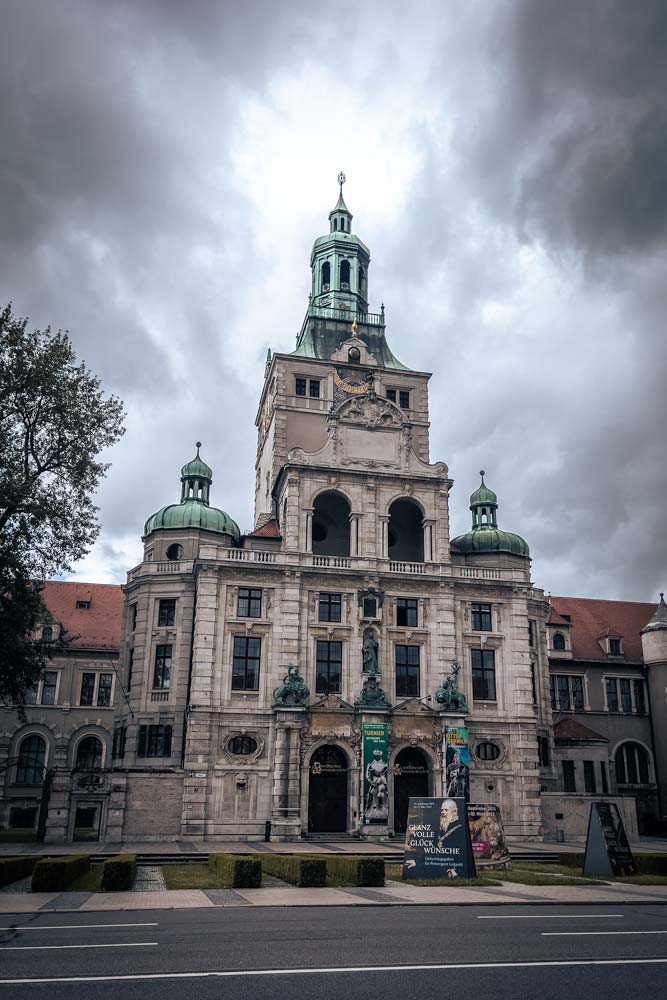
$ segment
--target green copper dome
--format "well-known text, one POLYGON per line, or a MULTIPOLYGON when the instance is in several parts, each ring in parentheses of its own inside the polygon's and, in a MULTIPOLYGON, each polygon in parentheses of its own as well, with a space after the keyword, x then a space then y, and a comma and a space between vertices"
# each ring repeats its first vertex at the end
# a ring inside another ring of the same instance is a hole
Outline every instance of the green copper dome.
POLYGON ((212 470, 201 458, 199 454, 201 442, 197 442, 197 453, 194 459, 181 468, 181 482, 182 486, 180 503, 167 505, 147 519, 144 528, 144 537, 156 530, 172 530, 194 528, 227 535, 237 543, 240 539, 240 531, 237 525, 223 510, 209 506, 209 497, 212 478, 212 470))
POLYGON ((505 553, 529 558, 529 546, 521 536, 498 528, 497 521, 497 495, 484 482, 484 471, 481 470, 482 482, 479 488, 470 495, 470 506, 473 516, 472 530, 453 539, 450 544, 454 551, 466 554, 487 553, 505 553))

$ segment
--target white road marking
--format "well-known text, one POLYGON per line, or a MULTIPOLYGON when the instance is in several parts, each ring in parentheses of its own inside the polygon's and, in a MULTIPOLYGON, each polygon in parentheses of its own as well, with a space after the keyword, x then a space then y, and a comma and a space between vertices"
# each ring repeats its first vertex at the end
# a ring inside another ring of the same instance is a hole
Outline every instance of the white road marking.
POLYGON ((605 931, 599 930, 597 931, 581 931, 559 932, 541 932, 541 936, 600 936, 623 935, 667 934, 667 930, 635 930, 605 931))
POLYGON ((156 922, 144 923, 119 923, 97 924, 63 925, 47 925, 13 926, 0 927, 0 931, 31 931, 54 930, 111 928, 122 927, 120 928, 133 927, 154 927, 160 925, 156 922))
POLYGON ((135 947, 157 946, 159 942, 130 942, 128 943, 97 943, 68 945, 48 946, 1 946, 0 951, 19 950, 68 950, 94 948, 112 948, 135 947))
POLYGON ((595 919, 618 918, 623 918, 626 914, 617 913, 595 914, 535 914, 527 915, 523 914, 517 915, 477 915, 477 919, 487 919, 491 920, 510 919, 528 919, 532 920, 541 919, 595 919))
POLYGON ((256 970, 203 971, 199 972, 133 974, 98 976, 79 976, 44 978, 0 979, 0 985, 32 985, 36 984, 141 981, 219 978, 285 976, 353 973, 465 970, 589 966, 602 966, 667 964, 667 957, 659 958, 562 960, 484 963, 460 963, 425 965, 368 966, 364 967, 326 967, 256 970))

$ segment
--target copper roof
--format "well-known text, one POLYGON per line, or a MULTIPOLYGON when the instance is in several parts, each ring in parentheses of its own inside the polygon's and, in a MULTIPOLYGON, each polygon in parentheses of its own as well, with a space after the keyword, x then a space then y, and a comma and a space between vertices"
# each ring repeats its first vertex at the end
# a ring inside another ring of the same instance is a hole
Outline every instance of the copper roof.
POLYGON ((570 637, 573 656, 578 659, 609 661, 608 657, 597 639, 602 635, 622 635, 624 660, 641 661, 643 657, 640 632, 656 612, 656 604, 561 597, 551 597, 552 607, 558 615, 570 615, 570 637))
POLYGON ((71 640, 69 646, 75 649, 104 648, 118 650, 120 643, 124 595, 119 585, 55 581, 46 581, 41 597, 51 615, 63 626, 71 640), (78 601, 88 601, 90 606, 86 609, 76 607, 78 601))

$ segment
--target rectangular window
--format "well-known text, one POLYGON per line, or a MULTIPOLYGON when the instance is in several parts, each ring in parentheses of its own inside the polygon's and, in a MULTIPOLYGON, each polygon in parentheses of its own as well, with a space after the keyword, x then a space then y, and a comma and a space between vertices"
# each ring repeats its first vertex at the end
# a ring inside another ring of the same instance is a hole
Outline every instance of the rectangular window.
POLYGON ((471 604, 472 630, 492 631, 491 605, 486 603, 475 603, 471 604))
POLYGON ((570 675, 550 675, 550 690, 552 710, 575 711, 585 711, 584 698, 583 677, 570 675))
POLYGON ((608 793, 608 783, 607 766, 605 762, 601 762, 600 765, 602 794, 607 795, 608 793))
POLYGON ((386 389, 386 398, 391 401, 395 403, 397 397, 397 393, 396 389, 386 389))
POLYGON ((342 669, 342 641, 328 641, 318 640, 316 650, 316 693, 320 694, 341 693, 342 669))
POLYGON ((610 655, 615 656, 621 656, 621 644, 619 639, 615 638, 610 638, 609 643, 610 655))
POLYGON ((572 703, 574 711, 584 711, 583 677, 570 677, 572 703))
POLYGON ((646 710, 645 705, 645 701, 644 684, 643 680, 634 680, 633 685, 635 709, 636 713, 641 714, 645 714, 646 710))
POLYGON ((310 398, 320 398, 320 380, 310 379, 309 382, 309 394, 310 398))
POLYGON ((375 598, 365 597, 363 599, 363 618, 377 618, 377 602, 375 598))
POLYGON ((606 682, 607 705, 610 712, 619 712, 619 706, 617 686, 616 679, 608 678, 606 682))
POLYGON ((495 654, 494 650, 471 649, 472 668, 473 700, 496 700, 495 659, 495 654))
POLYGON ((400 697, 420 697, 420 647, 415 645, 395 645, 396 695, 400 697))
POLYGON ((528 626, 529 644, 532 648, 536 646, 536 624, 534 620, 530 619, 528 621, 528 626))
POLYGON ((80 705, 87 706, 92 706, 94 703, 94 695, 96 674, 92 673, 83 673, 81 681, 80 705))
POLYGON ((90 609, 90 600, 76 600, 76 609, 90 609))
POLYGON ((417 599, 397 598, 396 607, 396 621, 398 626, 403 627, 417 627, 418 623, 418 603, 417 599))
POLYGON ((623 713, 632 713, 631 681, 627 679, 620 679, 620 686, 621 708, 623 713))
POLYGON ((594 761, 583 760, 585 793, 595 795, 597 791, 596 787, 595 766, 594 761))
POLYGON ((44 674, 42 682, 41 705, 51 705, 55 704, 55 699, 58 675, 57 671, 48 671, 44 674))
POLYGON ((126 726, 115 728, 113 735, 112 756, 113 759, 123 759, 125 754, 125 749, 127 729, 126 726))
POLYGON ((163 599, 159 601, 158 626, 173 626, 175 623, 175 617, 176 599, 163 599))
POLYGON ((172 644, 161 644, 156 647, 154 671, 153 686, 154 689, 168 689, 170 686, 170 680, 172 661, 172 644))
POLYGON ((258 690, 259 680, 261 641, 258 637, 234 636, 233 645, 232 690, 258 690))
POLYGON ((563 787, 565 792, 570 793, 576 793, 575 762, 567 759, 562 761, 563 781, 563 787))
POLYGON ((262 589, 240 588, 238 597, 237 614, 238 617, 253 617, 257 618, 261 617, 262 589))
POLYGON ((130 630, 135 632, 137 620, 137 605, 136 603, 130 606, 130 630))
POLYGON ((295 380, 295 394, 298 396, 307 396, 307 381, 305 378, 297 377, 295 380))
POLYGON ((35 705, 37 702, 37 688, 27 688, 24 693, 24 701, 25 705, 35 705))
POLYGON ((111 696, 113 675, 110 673, 101 673, 99 676, 97 699, 96 703, 98 707, 109 707, 111 704, 111 696))
POLYGON ((172 725, 139 725, 137 757, 167 757, 171 756, 172 730, 172 725))
POLYGON ((410 409, 410 391, 399 390, 399 406, 404 409, 410 409))
POLYGON ((536 675, 536 667, 535 663, 531 663, 531 683, 532 701, 533 705, 537 705, 537 698, 536 675))
POLYGON ((548 767, 550 762, 549 745, 549 739, 545 736, 538 736, 538 753, 540 766, 544 767, 548 767))
POLYGON ((341 622, 341 612, 342 608, 341 595, 333 593, 319 593, 319 609, 318 620, 325 622, 341 622))
POLYGON ((134 648, 129 650, 128 665, 127 688, 128 693, 131 689, 133 670, 134 648))

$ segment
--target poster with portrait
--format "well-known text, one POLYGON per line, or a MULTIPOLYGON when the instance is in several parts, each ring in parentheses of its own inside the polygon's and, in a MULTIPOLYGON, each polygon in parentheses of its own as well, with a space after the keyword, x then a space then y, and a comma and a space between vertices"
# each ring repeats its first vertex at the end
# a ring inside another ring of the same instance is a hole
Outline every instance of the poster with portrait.
POLYGON ((363 813, 363 824, 387 824, 389 815, 388 800, 388 737, 387 724, 372 724, 362 725, 364 794, 363 813))
POLYGON ((476 874, 475 863, 471 844, 465 798, 432 798, 410 798, 408 814, 403 871, 403 879, 447 879, 474 878, 476 874))
POLYGON ((509 865, 511 860, 505 836, 500 809, 497 805, 485 803, 477 804, 469 803, 467 809, 473 854, 477 866, 498 866, 509 865))
POLYGON ((468 732, 468 728, 463 726, 447 727, 445 737, 446 769, 446 781, 445 790, 448 797, 455 798, 464 798, 467 803, 469 799, 469 769, 470 765, 468 732))

